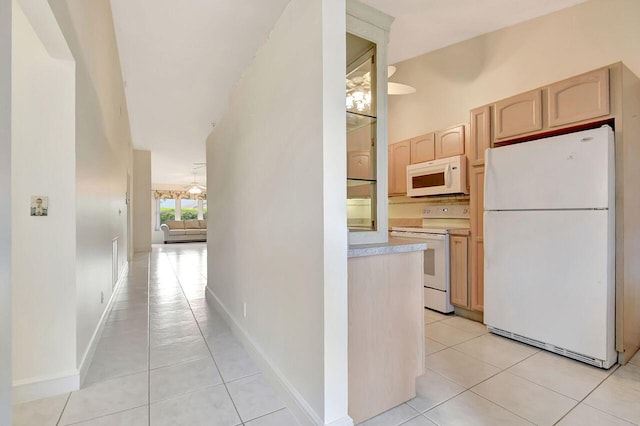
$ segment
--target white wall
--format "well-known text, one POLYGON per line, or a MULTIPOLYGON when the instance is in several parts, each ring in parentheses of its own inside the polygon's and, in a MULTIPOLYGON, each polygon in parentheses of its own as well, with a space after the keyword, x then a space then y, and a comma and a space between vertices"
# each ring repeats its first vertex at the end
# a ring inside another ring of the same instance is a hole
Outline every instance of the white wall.
POLYGON ((30 392, 29 384, 55 379, 64 379, 71 388, 78 386, 78 373, 76 368, 75 263, 75 64, 70 58, 60 59, 52 57, 19 6, 16 2, 13 9, 12 154, 12 232, 13 328, 13 377, 16 400, 41 396, 30 392), (31 198, 35 195, 48 196, 48 216, 30 217, 31 198))
POLYGON ((0 206, 0 215, 3 219, 0 224, 0 424, 11 424, 11 386, 12 382, 11 337, 11 302, 12 298, 11 277, 11 176, 11 71, 12 6, 11 0, 0 0, 0 166, 0 199, 5 200, 0 206))
POLYGON ((346 189, 346 147, 344 109, 345 1, 293 0, 285 9, 264 45, 232 93, 228 110, 207 141, 208 176, 207 180, 209 217, 208 228, 208 287, 264 357, 311 410, 314 421, 324 424, 344 420, 347 415, 347 305, 346 300, 347 266, 346 189), (243 302, 247 307, 247 316, 243 317, 243 302))
POLYGON ((119 270, 123 271, 127 263, 127 207, 126 203, 127 175, 132 169, 132 157, 131 140, 124 90, 109 0, 50 0, 51 6, 76 61, 76 153, 77 269, 76 273, 77 359, 80 368, 86 367, 86 355, 112 292, 112 240, 117 237, 119 242, 118 257, 119 270))
POLYGON ((470 109, 525 91, 622 60, 635 74, 640 75, 640 49, 637 44, 640 39, 640 0, 594 0, 466 41, 397 64, 397 71, 391 80, 408 84, 418 88, 415 95, 389 97, 389 141, 393 142, 463 122, 468 122, 470 109))
POLYGON ((133 150, 133 195, 132 204, 133 226, 133 243, 135 252, 147 252, 151 251, 151 232, 152 210, 151 202, 152 198, 151 193, 151 152, 142 150, 133 150))

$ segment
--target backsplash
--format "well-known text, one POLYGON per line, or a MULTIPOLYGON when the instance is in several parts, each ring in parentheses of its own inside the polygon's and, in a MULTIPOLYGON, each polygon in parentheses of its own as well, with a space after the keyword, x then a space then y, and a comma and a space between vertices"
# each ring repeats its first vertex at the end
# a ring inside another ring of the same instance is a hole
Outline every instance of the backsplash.
POLYGON ((393 197, 389 198, 389 220, 390 226, 410 225, 414 224, 409 222, 418 220, 417 224, 421 223, 423 209, 427 206, 448 204, 463 205, 469 206, 469 195, 458 195, 460 196, 427 197, 421 198, 393 197))

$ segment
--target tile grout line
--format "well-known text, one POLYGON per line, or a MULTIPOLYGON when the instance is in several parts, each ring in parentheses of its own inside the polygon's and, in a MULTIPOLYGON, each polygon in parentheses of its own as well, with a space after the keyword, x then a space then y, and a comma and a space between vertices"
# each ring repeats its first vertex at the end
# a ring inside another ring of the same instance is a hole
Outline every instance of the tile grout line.
POLYGON ((56 424, 56 426, 60 425, 61 420, 65 410, 67 406, 71 396, 72 392, 70 392, 66 399, 65 403, 61 411, 57 421, 56 424))
MULTIPOLYGON (((554 424, 554 425, 559 422, 579 405, 606 380, 611 376, 612 372, 599 383, 581 400, 577 400, 561 393, 555 390, 539 384, 529 379, 510 372, 508 370, 524 362, 530 358, 544 351, 538 347, 538 351, 493 375, 466 389, 478 396, 512 413, 517 416, 525 419, 526 421, 531 422, 531 420, 525 418, 498 403, 487 398, 471 389, 491 379, 504 372, 538 386, 544 389, 576 402, 576 404, 559 419, 554 424)), ((617 370, 618 366, 614 369, 617 370)), ((527 345, 533 348, 533 346, 527 345)))
MULTIPOLYGON (((530 423, 531 421, 513 412, 507 408, 478 394, 472 390, 472 388, 491 379, 501 373, 526 360, 540 352, 538 347, 538 351, 526 357, 505 369, 493 365, 485 362, 486 364, 499 369, 499 371, 474 385, 470 387, 464 386, 441 374, 434 370, 429 370, 464 388, 463 391, 441 402, 425 411, 422 415, 432 422, 433 420, 426 415, 428 412, 459 396, 468 391, 481 398, 497 406, 502 408, 508 412, 530 423)), ((457 350, 452 346, 448 346, 437 353, 448 349, 452 349, 459 353, 469 357, 480 362, 484 362, 476 358, 457 350)), ((467 340, 468 341, 472 340, 483 335, 467 340)), ((464 341, 457 344, 465 343, 464 341)), ((443 321, 443 319, 437 322, 443 321)))
POLYGON ((150 394, 151 386, 150 375, 151 371, 150 364, 150 350, 151 352, 150 341, 151 334, 150 325, 151 303, 150 274, 151 274, 151 260, 153 252, 153 247, 151 252, 148 256, 147 269, 147 387, 148 385, 147 394, 147 422, 148 426, 151 426, 151 407, 150 394))
POLYGON ((222 381, 222 385, 223 385, 241 423, 239 424, 244 425, 244 422, 240 414, 235 402, 232 397, 229 390, 226 382, 222 374, 209 345, 205 337, 199 322, 194 312, 190 302, 185 293, 181 280, 169 258, 165 253, 167 257, 166 259, 172 269, 177 280, 181 291, 189 307, 189 311, 193 317, 207 349, 222 381))
POLYGON ((620 364, 616 363, 614 367, 611 368, 612 371, 603 379, 590 391, 573 407, 558 420, 554 425, 558 424, 563 419, 570 413, 576 409, 580 404, 584 404, 596 410, 604 413, 621 420, 627 421, 629 420, 624 419, 613 414, 607 412, 596 407, 592 407, 591 405, 585 403, 585 400, 608 380, 621 366, 620 364))

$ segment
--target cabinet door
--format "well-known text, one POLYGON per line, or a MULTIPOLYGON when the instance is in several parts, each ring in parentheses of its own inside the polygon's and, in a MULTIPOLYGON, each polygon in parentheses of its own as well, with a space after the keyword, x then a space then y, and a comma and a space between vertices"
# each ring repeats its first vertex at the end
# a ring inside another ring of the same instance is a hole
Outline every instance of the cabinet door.
POLYGON ((554 127, 602 116, 608 115, 610 111, 609 92, 609 68, 592 72, 553 84, 549 86, 549 126, 554 127))
POLYGON ((470 207, 471 211, 470 223, 471 229, 471 265, 470 306, 472 310, 483 311, 484 289, 484 268, 483 245, 483 225, 484 203, 484 167, 473 167, 471 173, 470 207))
POLYGON ((389 189, 389 193, 396 195, 406 194, 407 190, 406 173, 406 168, 410 163, 410 139, 391 145, 391 153, 390 158, 392 158, 392 163, 390 166, 390 174, 392 170, 393 176, 392 180, 393 184, 393 190, 389 189))
POLYGON ((411 139, 411 164, 414 164, 434 160, 435 158, 435 133, 431 133, 427 134, 417 137, 411 139))
POLYGON ((460 125, 446 130, 436 132, 435 139, 435 148, 436 158, 444 158, 464 154, 465 136, 465 132, 464 125, 460 125))
POLYGON ((483 241, 475 241, 472 251, 472 275, 470 308, 475 311, 483 312, 484 308, 484 258, 483 241), (475 275, 475 281, 472 279, 475 275))
POLYGON ((450 300, 453 305, 465 308, 469 308, 468 291, 468 241, 467 237, 461 236, 451 236, 450 255, 450 300))
POLYGON ((353 151, 347 153, 347 178, 352 179, 371 179, 372 177, 370 161, 370 151, 353 151))
POLYGON ((496 103, 494 111, 495 129, 495 139, 499 140, 539 130, 542 128, 542 117, 541 90, 538 89, 505 99, 496 103))
POLYGON ((470 115, 470 152, 468 153, 470 166, 484 165, 484 154, 486 149, 490 147, 490 110, 489 106, 485 106, 471 110, 470 115))

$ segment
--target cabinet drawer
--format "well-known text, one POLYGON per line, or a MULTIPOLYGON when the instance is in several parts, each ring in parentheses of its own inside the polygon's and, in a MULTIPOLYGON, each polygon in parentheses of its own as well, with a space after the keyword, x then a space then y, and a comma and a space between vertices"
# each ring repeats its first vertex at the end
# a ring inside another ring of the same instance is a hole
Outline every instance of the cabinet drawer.
POLYGON ((498 140, 536 131, 542 129, 542 90, 538 89, 511 97, 498 102, 494 106, 495 115, 494 119, 495 123, 495 139, 498 140))
POLYGON ((549 126, 554 127, 602 116, 610 114, 609 87, 609 69, 602 69, 559 82, 549 86, 549 126))

